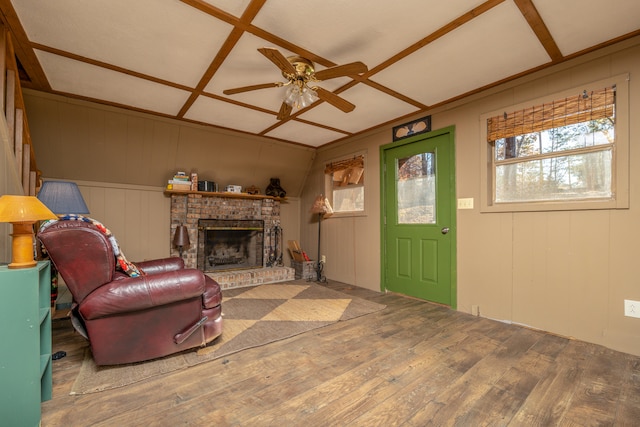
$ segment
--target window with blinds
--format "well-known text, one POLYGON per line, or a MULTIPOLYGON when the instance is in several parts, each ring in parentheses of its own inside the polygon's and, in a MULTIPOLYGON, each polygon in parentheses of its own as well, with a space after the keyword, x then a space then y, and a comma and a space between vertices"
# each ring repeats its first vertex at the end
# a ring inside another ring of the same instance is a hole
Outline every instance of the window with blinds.
POLYGON ((364 155, 357 155, 352 157, 331 162, 325 165, 326 185, 326 190, 327 196, 331 201, 334 214, 356 212, 364 212, 364 201, 365 159, 364 155))
POLYGON ((493 203, 514 203, 550 201, 608 199, 613 197, 613 171, 616 137, 616 85, 593 91, 585 91, 572 96, 487 118, 487 142, 492 145, 493 203))

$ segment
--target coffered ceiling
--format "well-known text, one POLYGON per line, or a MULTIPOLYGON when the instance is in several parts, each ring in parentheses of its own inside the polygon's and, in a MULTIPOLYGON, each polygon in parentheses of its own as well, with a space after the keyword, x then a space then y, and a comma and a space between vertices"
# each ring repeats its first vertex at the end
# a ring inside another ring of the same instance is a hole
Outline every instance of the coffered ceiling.
POLYGON ((634 0, 348 0, 31 0, 0 0, 1 17, 13 34, 16 54, 23 69, 22 84, 29 88, 306 145, 317 147, 420 113, 460 97, 621 40, 640 34, 640 1, 634 0), (321 100, 307 109, 294 109, 289 120, 276 119, 286 89, 277 86, 226 96, 222 90, 244 86, 285 81, 280 70, 256 49, 273 46, 286 56, 295 54, 314 61, 316 70, 361 60, 369 67, 365 74, 326 80, 316 84, 357 106, 348 114, 321 100))

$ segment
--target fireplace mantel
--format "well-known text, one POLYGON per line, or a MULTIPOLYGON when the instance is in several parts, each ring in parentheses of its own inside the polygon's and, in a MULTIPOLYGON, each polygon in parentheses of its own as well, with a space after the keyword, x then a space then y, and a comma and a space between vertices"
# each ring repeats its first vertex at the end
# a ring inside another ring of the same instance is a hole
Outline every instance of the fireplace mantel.
MULTIPOLYGON (((190 246, 184 250, 184 257, 186 268, 198 268, 198 250, 204 247, 204 243, 199 241, 199 232, 198 225, 200 219, 221 219, 260 220, 264 222, 264 229, 265 237, 264 246, 263 267, 254 270, 234 271, 206 274, 218 281, 223 288, 246 286, 276 281, 293 280, 295 271, 291 268, 282 266, 267 267, 268 251, 273 244, 270 231, 280 224, 280 198, 269 196, 240 193, 166 190, 165 194, 171 197, 170 228, 170 236, 174 235, 176 227, 182 224, 186 226, 189 234, 190 246)), ((171 244, 171 255, 177 256, 178 252, 171 244)), ((279 242, 280 247, 285 247, 279 242)))
POLYGON ((237 198, 244 199, 269 199, 281 201, 286 200, 286 198, 281 198, 277 197, 258 194, 254 195, 246 193, 222 192, 208 192, 200 191, 178 190, 165 190, 165 195, 173 195, 198 194, 207 197, 237 198))

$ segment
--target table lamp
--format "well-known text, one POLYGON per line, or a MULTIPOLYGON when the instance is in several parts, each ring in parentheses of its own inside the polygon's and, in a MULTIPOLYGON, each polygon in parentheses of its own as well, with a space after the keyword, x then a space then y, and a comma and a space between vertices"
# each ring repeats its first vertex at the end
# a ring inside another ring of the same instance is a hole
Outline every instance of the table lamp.
POLYGON ((14 269, 34 267, 36 264, 33 247, 34 236, 33 227, 36 222, 42 220, 57 219, 56 215, 34 196, 4 195, 0 197, 0 222, 12 223, 13 228, 12 239, 12 261, 7 268, 14 269))
POLYGON ((190 245, 189 235, 187 227, 182 224, 177 226, 175 232, 173 242, 174 246, 178 247, 180 256, 182 259, 184 248, 185 247, 190 245))
POLYGON ((57 215, 76 214, 88 214, 89 210, 76 183, 64 181, 45 181, 37 194, 37 198, 48 207, 51 211, 57 215))

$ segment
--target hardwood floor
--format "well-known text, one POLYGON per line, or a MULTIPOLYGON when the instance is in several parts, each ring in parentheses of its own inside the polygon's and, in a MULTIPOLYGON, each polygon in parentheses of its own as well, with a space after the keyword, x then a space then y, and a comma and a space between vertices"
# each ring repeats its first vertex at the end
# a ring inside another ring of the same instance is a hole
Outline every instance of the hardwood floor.
POLYGON ((69 392, 79 370, 86 341, 72 331, 69 321, 54 321, 53 351, 64 350, 68 356, 53 363, 53 400, 43 403, 42 426, 306 426, 431 426, 452 425, 539 426, 640 425, 640 358, 598 346, 473 316, 428 303, 392 294, 383 294, 332 282, 326 286, 387 305, 386 310, 316 330, 282 341, 244 351, 181 371, 111 391, 72 397, 69 392))

